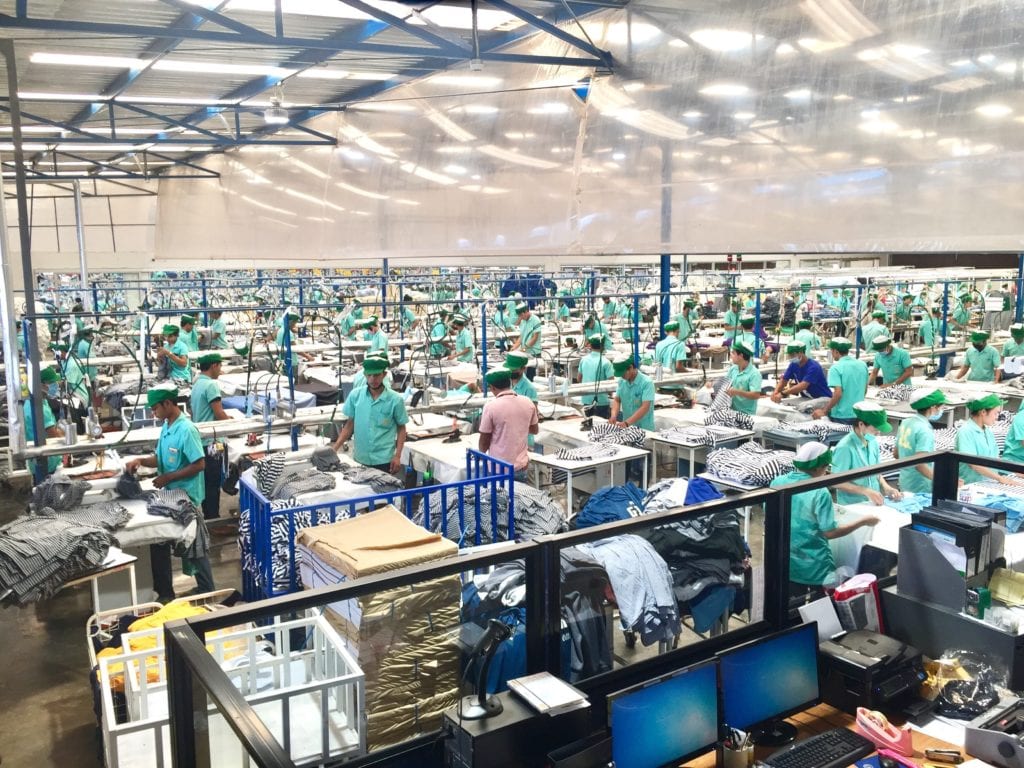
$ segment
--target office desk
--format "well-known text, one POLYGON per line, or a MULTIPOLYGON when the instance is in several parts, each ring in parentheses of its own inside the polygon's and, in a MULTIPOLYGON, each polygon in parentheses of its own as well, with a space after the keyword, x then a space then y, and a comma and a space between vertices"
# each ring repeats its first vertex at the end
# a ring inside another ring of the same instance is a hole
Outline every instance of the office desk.
POLYGON ((634 459, 643 459, 643 477, 647 477, 648 467, 648 451, 624 446, 618 446, 618 451, 613 455, 581 460, 565 460, 555 458, 553 454, 542 454, 530 453, 530 470, 533 474, 533 486, 540 488, 539 468, 545 466, 553 470, 559 470, 565 473, 566 501, 566 518, 573 514, 573 494, 576 487, 591 493, 606 486, 625 484, 627 462, 634 459), (593 482, 579 482, 585 478, 593 482))

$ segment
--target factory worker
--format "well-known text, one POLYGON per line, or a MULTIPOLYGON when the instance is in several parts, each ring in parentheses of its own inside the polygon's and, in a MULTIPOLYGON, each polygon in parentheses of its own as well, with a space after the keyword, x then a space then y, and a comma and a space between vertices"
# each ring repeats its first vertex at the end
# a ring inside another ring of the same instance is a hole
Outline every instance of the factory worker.
MULTIPOLYGON (((915 415, 901 421, 897 433, 893 455, 898 459, 905 459, 917 454, 935 451, 934 429, 931 423, 942 417, 946 400, 942 391, 934 387, 915 389, 909 401, 910 407, 915 411, 915 415)), ((923 463, 912 467, 903 468, 899 472, 899 481, 900 489, 905 492, 931 494, 933 481, 933 464, 923 463)))
MULTIPOLYGON (((65 435, 57 426, 57 420, 47 399, 58 397, 58 386, 61 376, 55 367, 47 367, 40 370, 40 380, 46 394, 41 400, 42 423, 46 438, 61 438, 65 435)), ((23 413, 26 445, 32 447, 35 442, 35 426, 33 420, 33 406, 27 388, 23 388, 22 393, 25 398, 23 405, 23 413)), ((62 463, 62 456, 47 456, 46 474, 52 474, 62 463)), ((27 470, 34 476, 37 470, 37 461, 31 459, 26 462, 27 470)))
POLYGON ((538 392, 536 387, 524 374, 529 358, 521 353, 511 352, 506 355, 504 367, 509 373, 511 389, 517 394, 526 397, 535 404, 538 402, 538 392))
POLYGON ((900 304, 896 306, 894 313, 895 319, 901 322, 908 323, 912 320, 913 308, 913 296, 908 293, 902 295, 900 304))
MULTIPOLYGON (((222 405, 222 394, 216 380, 220 377, 223 358, 219 353, 213 352, 197 358, 200 374, 193 384, 190 397, 190 410, 193 422, 199 423, 230 420, 222 405)), ((204 470, 204 483, 205 495, 202 504, 204 518, 209 520, 220 517, 220 489, 222 478, 223 454, 221 445, 212 438, 205 438, 203 442, 206 453, 206 464, 204 470)))
MULTIPOLYGON (((539 317, 533 314, 528 304, 523 302, 516 305, 516 311, 519 322, 519 337, 512 346, 512 351, 521 350, 531 358, 536 358, 541 354, 542 346, 542 322, 539 317)), ((535 366, 528 366, 526 370, 527 377, 532 381, 536 372, 535 366)))
POLYGON ((737 339, 730 347, 730 357, 732 364, 725 374, 728 379, 728 394, 732 397, 731 405, 732 409, 750 415, 756 414, 757 406, 757 401, 761 396, 762 376, 759 370, 752 364, 753 350, 737 339))
POLYGON ((94 340, 96 329, 92 326, 84 326, 80 331, 74 349, 74 355, 78 358, 90 380, 94 381, 98 371, 97 366, 89 364, 90 359, 98 356, 98 348, 94 348, 94 340))
POLYGON ((871 350, 875 338, 884 335, 888 335, 888 331, 884 323, 887 314, 881 310, 876 310, 871 313, 872 320, 866 324, 862 325, 861 330, 862 345, 864 349, 871 350))
POLYGON ((89 385, 86 379, 86 373, 84 365, 75 357, 69 355, 64 361, 63 376, 67 384, 67 390, 69 394, 76 398, 81 406, 88 407, 91 401, 89 385))
POLYGON ((179 338, 185 345, 190 352, 199 351, 199 342, 198 333, 195 328, 195 318, 191 315, 182 315, 180 319, 180 331, 179 338))
POLYGON ((513 465, 517 481, 525 481, 529 462, 528 447, 529 436, 537 434, 539 421, 536 407, 530 400, 511 391, 511 381, 508 369, 500 368, 488 372, 485 379, 491 395, 482 411, 479 428, 479 451, 513 465))
MULTIPOLYGON (((595 383, 612 379, 614 375, 612 363, 604 354, 604 338, 599 334, 594 334, 588 338, 589 354, 581 360, 579 366, 579 382, 584 383, 595 383)), ((585 395, 581 398, 585 411, 591 414, 607 419, 610 415, 610 405, 608 393, 599 392, 595 394, 585 395)))
POLYGON ((971 309, 973 304, 973 300, 970 294, 961 294, 958 303, 954 309, 951 316, 953 327, 959 330, 967 331, 972 319, 971 309))
POLYGON ((634 366, 634 360, 631 357, 613 362, 613 373, 620 379, 611 403, 609 420, 617 426, 635 426, 649 430, 655 430, 654 411, 655 388, 651 379, 634 366))
MULTIPOLYGON (((393 379, 389 369, 390 363, 388 353, 384 351, 377 351, 379 352, 367 353, 363 359, 375 359, 383 361, 385 366, 384 386, 392 390, 393 379)), ((366 386, 366 378, 363 370, 361 367, 353 376, 351 390, 366 386)))
POLYGON ((609 297, 604 303, 602 310, 602 316, 605 321, 610 321, 614 320, 618 313, 618 305, 614 297, 609 297))
POLYGON ((353 438, 352 456, 357 463, 395 474, 401 467, 401 455, 406 437, 406 425, 409 420, 402 396, 383 385, 388 363, 376 357, 364 358, 362 366, 367 386, 353 389, 342 406, 342 412, 347 418, 333 447, 338 452, 349 439, 353 438))
POLYGON ((740 310, 741 304, 739 298, 732 298, 729 303, 729 308, 725 313, 723 318, 724 338, 727 341, 731 340, 735 335, 739 328, 740 310))
POLYGON ((515 325, 514 315, 509 313, 503 303, 498 303, 491 314, 490 319, 493 325, 503 331, 507 331, 513 329, 515 325))
MULTIPOLYGON (((134 474, 141 466, 156 468, 158 472, 152 483, 158 489, 178 489, 184 491, 198 513, 205 497, 205 487, 203 475, 205 468, 205 453, 198 430, 176 403, 177 389, 154 389, 147 391, 147 403, 156 418, 163 422, 155 454, 131 460, 124 466, 127 474, 134 474)), ((171 549, 169 544, 155 544, 150 546, 153 584, 161 603, 174 599, 171 566, 171 549)), ((194 575, 200 594, 213 591, 215 586, 208 557, 204 554, 198 558, 182 558, 183 573, 194 575)), ((206 525, 201 515, 196 514, 197 525, 206 525)))
POLYGON ((830 339, 829 346, 833 359, 833 365, 828 369, 827 384, 832 390, 830 401, 821 408, 815 410, 812 415, 816 419, 828 416, 831 420, 847 424, 853 424, 855 415, 852 406, 865 397, 868 380, 868 370, 865 363, 848 355, 853 343, 842 337, 830 339))
POLYGON ((1004 358, 1024 356, 1024 324, 1010 324, 1009 329, 1012 339, 1004 343, 1002 350, 1002 357, 1004 358))
POLYGON ((381 329, 377 315, 372 315, 362 322, 361 326, 365 332, 363 340, 370 342, 367 352, 386 351, 388 348, 389 339, 387 334, 381 329))
POLYGON ((180 330, 177 325, 165 324, 162 330, 164 345, 156 350, 157 357, 159 361, 168 360, 168 376, 174 381, 188 385, 191 381, 192 375, 189 366, 187 346, 179 339, 180 330))
MULTIPOLYGON (((995 393, 967 402, 970 418, 961 424, 956 435, 955 450, 961 453, 990 458, 999 458, 999 451, 992 427, 997 420, 1004 402, 995 393)), ((1017 475, 1004 473, 991 468, 960 462, 959 467, 959 477, 963 483, 993 481, 1005 484, 1019 485, 1021 481, 1017 475)))
POLYGON ((403 301, 401 309, 401 327, 404 333, 412 333, 420 326, 421 322, 414 311, 409 305, 413 302, 412 296, 406 293, 403 297, 403 301))
MULTIPOLYGON (((886 434, 892 431, 887 419, 886 410, 875 404, 861 400, 852 407, 855 417, 852 430, 838 442, 833 452, 832 471, 836 473, 878 465, 880 461, 880 449, 875 436, 880 433, 886 434)), ((891 486, 879 475, 872 475, 836 485, 837 501, 841 504, 862 503, 866 500, 874 505, 882 505, 885 498, 896 500, 903 496, 899 491, 891 486)))
POLYGON ((892 339, 887 335, 876 337, 872 345, 875 353, 873 366, 868 381, 873 384, 877 382, 877 376, 881 373, 882 379, 881 390, 901 384, 910 379, 913 373, 913 364, 907 351, 894 345, 892 339))
POLYGON ((275 340, 279 354, 283 354, 285 341, 285 328, 287 327, 289 335, 289 343, 292 349, 291 358, 291 365, 293 372, 297 369, 301 358, 306 361, 312 361, 314 356, 306 352, 296 352, 294 348, 300 341, 298 334, 298 329, 299 317, 295 314, 288 314, 284 316, 281 328, 278 331, 275 340))
POLYGON ((209 314, 210 320, 211 342, 210 346, 214 349, 229 349, 229 344, 226 325, 222 318, 222 311, 216 310, 211 310, 209 314))
POLYGON ((598 334, 604 339, 605 349, 609 349, 611 345, 611 338, 606 325, 600 321, 595 313, 589 313, 585 319, 583 325, 583 329, 584 335, 588 338, 593 335, 598 334))
POLYGON ((747 315, 740 318, 740 328, 734 336, 733 343, 741 343, 746 347, 754 350, 756 337, 753 331, 755 324, 755 317, 747 315))
POLYGON ((671 374, 685 370, 685 365, 688 354, 688 348, 679 338, 679 322, 671 321, 664 325, 665 337, 655 345, 654 356, 656 362, 661 365, 663 370, 671 374))
POLYGON ((794 336, 795 342, 804 344, 808 352, 820 349, 822 346, 822 339, 812 331, 813 321, 809 319, 801 319, 796 323, 797 331, 794 336))
POLYGON ((1024 463, 1024 408, 1020 408, 1014 417, 1007 434, 1003 451, 1001 456, 1006 460, 1020 463, 1024 463))
POLYGON ((832 397, 832 392, 827 383, 825 372, 820 364, 807 356, 807 348, 804 343, 794 341, 787 345, 786 352, 789 357, 789 364, 771 396, 772 401, 778 403, 785 397, 800 396, 812 398, 832 397))
POLYGON ((975 331, 971 333, 972 347, 966 351, 964 363, 955 376, 956 381, 962 379, 966 376, 968 381, 989 382, 999 383, 1001 376, 1001 359, 998 351, 987 343, 989 336, 988 331, 975 331))
POLYGON ((468 317, 461 313, 456 313, 451 319, 451 328, 455 335, 451 353, 448 357, 449 360, 472 363, 476 362, 476 355, 472 332, 467 327, 468 317))
POLYGON ((568 301, 566 297, 560 297, 558 303, 558 308, 556 314, 556 318, 558 322, 564 322, 570 320, 570 309, 568 305, 568 301))
POLYGON ((440 357, 446 354, 449 344, 448 340, 449 330, 447 323, 448 311, 441 307, 436 313, 436 317, 431 326, 429 336, 430 343, 429 350, 430 355, 434 357, 440 357))
MULTIPOLYGON (((829 541, 849 534, 861 527, 877 524, 878 518, 872 515, 864 516, 841 526, 836 523, 831 495, 828 488, 820 488, 793 495, 791 499, 790 512, 790 550, 789 575, 791 596, 801 596, 819 591, 812 588, 836 585, 836 566, 829 541)), ((793 462, 794 470, 775 478, 770 487, 780 487, 824 476, 829 470, 833 455, 827 446, 819 442, 810 442, 799 446, 793 462)))
POLYGON ((679 337, 680 341, 686 342, 695 332, 698 326, 699 316, 696 311, 696 302, 692 299, 684 299, 683 310, 675 319, 679 324, 679 337))
POLYGON ((922 344, 926 346, 941 345, 942 311, 940 307, 933 307, 927 315, 922 320, 918 329, 918 335, 922 344))
POLYGON ((363 320, 363 312, 361 304, 358 299, 354 299, 352 308, 350 312, 342 316, 338 323, 339 331, 343 339, 354 340, 358 329, 358 321, 363 320))

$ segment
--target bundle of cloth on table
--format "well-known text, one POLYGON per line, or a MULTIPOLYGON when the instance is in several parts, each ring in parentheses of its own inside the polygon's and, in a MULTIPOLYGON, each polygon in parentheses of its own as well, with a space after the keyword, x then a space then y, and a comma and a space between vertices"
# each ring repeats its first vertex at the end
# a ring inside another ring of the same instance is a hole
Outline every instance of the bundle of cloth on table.
MULTIPOLYGON (((131 475, 125 474, 120 477, 114 491, 120 496, 127 499, 143 499, 146 504, 146 510, 151 515, 170 518, 182 526, 183 532, 177 541, 173 542, 171 549, 173 554, 186 560, 197 560, 207 556, 210 550, 210 537, 204 517, 184 490, 167 488, 148 491, 143 491, 137 478, 131 475)), ((186 573, 190 566, 186 565, 186 573)))
MULTIPOLYGON (((606 672, 612 668, 612 651, 608 639, 608 615, 605 610, 609 587, 609 575, 599 563, 576 548, 567 548, 560 551, 560 565, 562 636, 561 645, 562 669, 570 682, 606 672)), ((508 680, 526 675, 526 569, 522 559, 499 565, 488 574, 469 580, 462 588, 462 647, 472 648, 492 618, 501 621, 513 628, 512 637, 500 645, 488 671, 486 686, 489 694, 506 690, 508 680)), ((476 680, 477 667, 471 666, 464 671, 467 678, 476 680)))
MULTIPOLYGON (((438 533, 461 545, 474 545, 476 540, 476 503, 479 496, 480 512, 480 544, 508 541, 509 496, 504 488, 491 489, 468 486, 463 491, 461 514, 459 494, 455 492, 446 494, 447 507, 443 509, 442 495, 438 493, 431 494, 429 504, 429 526, 426 525, 422 504, 417 507, 411 518, 416 524, 438 533), (497 535, 493 531, 492 510, 497 520, 497 535)), ((516 540, 526 540, 567 530, 560 506, 544 491, 521 482, 515 482, 513 516, 516 540)))
POLYGON ((643 429, 635 426, 619 427, 611 423, 595 424, 587 435, 590 442, 609 446, 620 445, 641 449, 645 447, 646 434, 643 429))
MULTIPOLYGON (((577 546, 581 552, 599 562, 607 571, 624 628, 639 634, 642 644, 648 645, 661 641, 672 642, 680 631, 680 617, 685 613, 693 615, 695 631, 705 632, 728 610, 736 610, 736 588, 744 583, 745 559, 749 553, 742 538, 738 513, 724 512, 646 529, 639 534, 620 535, 577 546)), ((654 513, 721 498, 722 494, 710 483, 703 479, 674 478, 655 484, 645 494, 633 485, 604 489, 590 499, 575 521, 577 528, 654 513)))
POLYGON ((875 398, 894 402, 908 402, 911 398, 912 393, 915 387, 908 381, 903 383, 889 386, 883 389, 877 390, 874 394, 875 398))
POLYGON ((661 430, 657 433, 658 437, 668 440, 696 446, 708 446, 713 447, 717 445, 719 441, 734 439, 733 435, 714 429, 718 425, 706 426, 694 425, 690 426, 677 426, 661 430))
POLYGON ((837 433, 846 433, 852 430, 852 425, 835 422, 823 417, 823 419, 800 422, 789 422, 772 429, 772 432, 786 432, 812 436, 819 442, 826 442, 833 438, 837 433))
POLYGON ((754 429, 754 419, 752 415, 737 411, 732 408, 732 399, 728 392, 729 386, 729 380, 727 376, 722 376, 712 384, 712 399, 705 416, 705 425, 714 425, 734 427, 742 429, 754 429))
POLYGON ((713 475, 724 480, 752 486, 768 486, 773 479, 792 470, 795 452, 786 450, 768 449, 752 441, 733 449, 723 448, 708 452, 706 463, 707 471, 713 475))

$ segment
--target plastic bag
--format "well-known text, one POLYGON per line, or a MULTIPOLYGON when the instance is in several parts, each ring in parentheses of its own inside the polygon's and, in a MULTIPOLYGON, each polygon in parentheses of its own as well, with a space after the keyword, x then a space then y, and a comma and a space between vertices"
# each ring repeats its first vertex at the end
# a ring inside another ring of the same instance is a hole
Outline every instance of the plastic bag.
POLYGON ((999 696, 993 683, 985 680, 951 680, 944 685, 937 700, 936 710, 939 714, 956 719, 965 720, 972 720, 999 703, 999 696))

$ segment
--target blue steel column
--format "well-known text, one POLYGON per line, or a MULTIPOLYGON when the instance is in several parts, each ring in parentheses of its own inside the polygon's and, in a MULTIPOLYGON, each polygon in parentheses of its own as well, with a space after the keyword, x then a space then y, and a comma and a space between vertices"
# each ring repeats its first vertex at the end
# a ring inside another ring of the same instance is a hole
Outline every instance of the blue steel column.
POLYGON ((1015 323, 1021 323, 1024 316, 1024 253, 1018 253, 1018 267, 1016 285, 1016 294, 1014 320, 1015 323))
POLYGON ((389 263, 387 258, 383 258, 383 272, 381 282, 381 288, 382 304, 381 317, 385 319, 387 318, 387 296, 389 269, 389 263))
MULTIPOLYGON (((667 142, 663 142, 661 149, 662 155, 661 178, 662 185, 661 204, 661 242, 663 250, 668 251, 672 232, 672 184, 673 173, 671 145, 667 142)), ((671 253, 663 252, 660 257, 660 289, 661 293, 659 319, 660 325, 658 339, 664 337, 664 325, 670 320, 671 260, 671 253)))
MULTIPOLYGON (((292 365, 292 356, 291 351, 292 343, 290 327, 290 323, 286 319, 283 324, 284 330, 283 336, 285 352, 285 370, 288 380, 288 385, 289 397, 291 401, 291 409, 293 410, 295 406, 294 389, 294 376, 295 372, 292 365)), ((292 426, 290 430, 291 446, 292 451, 298 451, 298 426, 292 426)), ((270 438, 268 429, 268 446, 270 438)))
MULTIPOLYGON (((488 360, 487 329, 486 300, 482 300, 480 306, 481 342, 482 353, 481 358, 481 377, 485 377, 487 373, 488 360)), ((485 379, 481 383, 481 389, 485 399, 487 396, 488 388, 485 379)))
POLYGON ((640 363, 639 350, 639 323, 638 319, 639 315, 639 294, 634 294, 632 299, 633 307, 633 330, 632 334, 633 356, 634 364, 639 367, 640 363))
POLYGON ((862 300, 864 289, 863 285, 858 285, 856 296, 856 305, 853 316, 853 320, 855 327, 854 342, 855 358, 859 359, 862 336, 860 318, 860 309, 862 305, 862 300))
POLYGON ((755 316, 754 333, 755 337, 754 344, 754 357, 758 357, 761 342, 760 338, 761 320, 761 290, 755 290, 755 316))
POLYGON ((205 276, 201 280, 201 295, 202 305, 204 309, 203 314, 203 325, 207 327, 209 326, 209 313, 207 310, 208 306, 207 293, 207 280, 205 276))
MULTIPOLYGON (((945 348, 947 341, 949 301, 949 282, 945 280, 943 289, 942 312, 941 339, 941 346, 945 348)), ((940 377, 946 374, 947 363, 952 363, 954 355, 940 355, 939 359, 940 361, 937 373, 940 377)), ((1020 298, 1018 295, 1018 313, 1020 305, 1020 298)))

